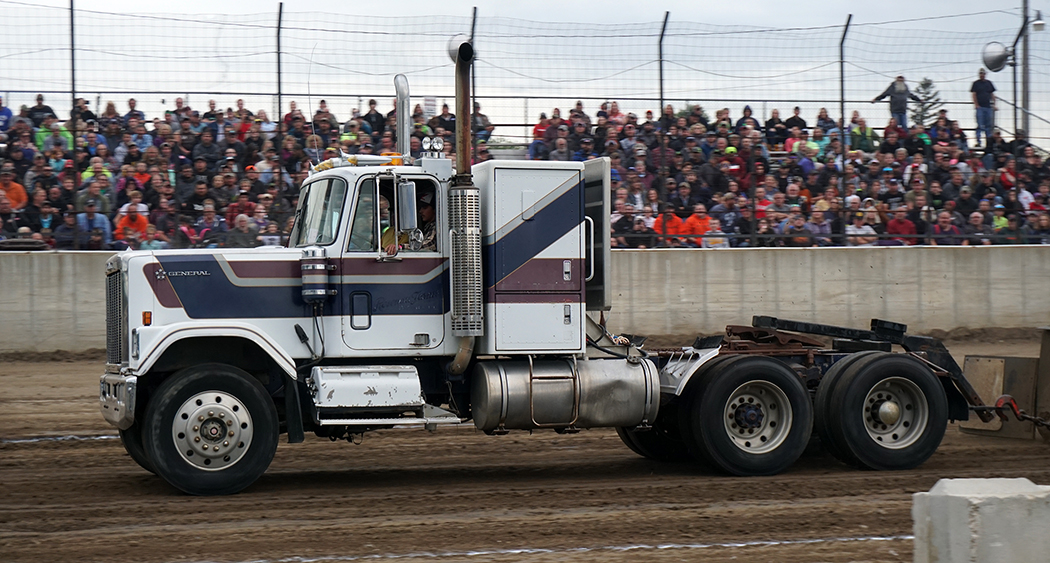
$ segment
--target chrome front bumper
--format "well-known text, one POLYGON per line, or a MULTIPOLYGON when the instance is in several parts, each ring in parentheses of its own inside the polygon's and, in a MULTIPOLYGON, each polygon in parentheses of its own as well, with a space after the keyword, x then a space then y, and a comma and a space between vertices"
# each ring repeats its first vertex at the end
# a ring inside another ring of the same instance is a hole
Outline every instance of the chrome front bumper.
POLYGON ((135 420, 137 377, 130 375, 123 375, 115 373, 105 373, 100 380, 100 390, 99 399, 101 413, 108 422, 119 429, 125 430, 132 426, 135 420))

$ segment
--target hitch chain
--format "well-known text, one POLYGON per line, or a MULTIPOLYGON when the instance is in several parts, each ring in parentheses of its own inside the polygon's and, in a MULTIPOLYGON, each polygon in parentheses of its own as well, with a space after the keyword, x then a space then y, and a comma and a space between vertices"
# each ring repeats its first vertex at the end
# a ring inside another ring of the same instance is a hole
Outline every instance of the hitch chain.
POLYGON ((1015 400, 1011 395, 1002 395, 996 401, 995 406, 971 406, 970 409, 976 412, 985 411, 994 411, 1003 422, 1008 421, 1007 410, 1011 411, 1017 420, 1022 421, 1029 421, 1040 427, 1050 430, 1050 422, 1045 419, 1027 414, 1024 410, 1020 409, 1015 400))

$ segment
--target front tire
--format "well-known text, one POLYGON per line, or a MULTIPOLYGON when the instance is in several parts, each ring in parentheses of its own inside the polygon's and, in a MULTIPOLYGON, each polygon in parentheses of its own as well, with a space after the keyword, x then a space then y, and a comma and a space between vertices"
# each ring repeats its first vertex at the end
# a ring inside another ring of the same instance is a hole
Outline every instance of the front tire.
POLYGON ((807 446, 813 423, 813 410, 808 393, 797 374, 782 362, 772 358, 753 356, 738 356, 705 373, 688 392, 680 417, 683 434, 693 455, 731 474, 743 476, 771 475, 783 472, 799 458, 807 446))
POLYGON ((169 377, 154 393, 147 408, 143 436, 146 453, 157 473, 171 485, 187 493, 197 495, 220 495, 236 493, 249 486, 263 474, 272 460, 278 444, 279 424, 274 403, 260 382, 244 371, 224 364, 206 364, 185 369, 169 377))
POLYGON ((693 459, 677 428, 677 417, 673 414, 665 416, 665 410, 661 408, 661 412, 651 429, 643 430, 635 430, 631 428, 616 428, 617 434, 629 449, 641 456, 655 461, 668 462, 679 462, 693 459))
POLYGON ((139 421, 132 425, 132 426, 125 430, 119 430, 119 435, 121 442, 129 456, 141 467, 152 474, 156 473, 151 462, 146 453, 142 436, 142 427, 139 421))

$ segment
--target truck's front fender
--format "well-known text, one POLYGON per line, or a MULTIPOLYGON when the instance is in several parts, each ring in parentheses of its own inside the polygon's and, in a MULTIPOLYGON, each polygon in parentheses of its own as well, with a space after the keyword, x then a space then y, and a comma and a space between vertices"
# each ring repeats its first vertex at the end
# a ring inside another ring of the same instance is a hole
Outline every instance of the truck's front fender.
POLYGON ((225 320, 212 323, 203 323, 199 321, 177 323, 161 326, 136 328, 140 345, 139 361, 132 371, 139 375, 146 374, 173 344, 190 338, 215 337, 239 338, 252 342, 268 355, 279 368, 292 378, 296 380, 296 371, 294 359, 284 348, 267 335, 251 324, 225 320))

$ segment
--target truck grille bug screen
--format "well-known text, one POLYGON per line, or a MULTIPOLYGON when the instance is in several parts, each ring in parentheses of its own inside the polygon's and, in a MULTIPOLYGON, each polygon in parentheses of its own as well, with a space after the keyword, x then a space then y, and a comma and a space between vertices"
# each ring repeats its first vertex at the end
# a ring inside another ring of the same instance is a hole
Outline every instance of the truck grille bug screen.
POLYGON ((125 358, 125 321, 123 277, 119 271, 107 275, 106 310, 107 363, 114 364, 120 364, 125 358))
POLYGON ((455 336, 481 336, 483 332, 483 297, 481 257, 480 198, 478 187, 470 186, 457 186, 450 189, 451 260, 452 296, 452 331, 455 336))

